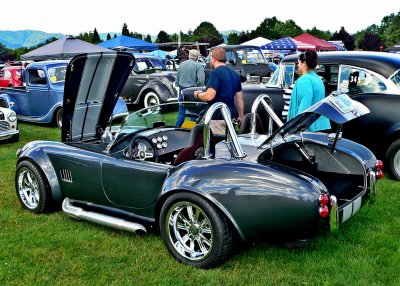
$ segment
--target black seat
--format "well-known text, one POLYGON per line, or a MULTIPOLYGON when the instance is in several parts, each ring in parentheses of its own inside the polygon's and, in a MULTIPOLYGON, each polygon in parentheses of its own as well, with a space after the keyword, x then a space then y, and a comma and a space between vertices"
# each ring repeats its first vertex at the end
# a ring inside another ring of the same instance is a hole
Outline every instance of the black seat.
MULTIPOLYGON (((199 158, 203 155, 204 141, 203 135, 204 133, 204 124, 197 124, 192 128, 187 145, 178 155, 174 160, 173 165, 175 166, 187 161, 199 158)), ((210 142, 211 146, 211 152, 214 153, 215 147, 215 143, 211 134, 210 142)))
MULTIPOLYGON (((251 113, 249 113, 244 116, 242 121, 240 127, 238 134, 243 134, 250 133, 251 131, 251 113)), ((256 133, 260 134, 264 134, 265 132, 262 122, 261 118, 257 113, 256 118, 256 133)))

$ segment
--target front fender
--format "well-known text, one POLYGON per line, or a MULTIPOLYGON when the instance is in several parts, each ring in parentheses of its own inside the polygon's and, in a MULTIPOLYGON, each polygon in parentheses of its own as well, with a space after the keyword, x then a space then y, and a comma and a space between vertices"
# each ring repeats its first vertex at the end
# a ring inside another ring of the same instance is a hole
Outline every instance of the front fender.
POLYGON ((270 231, 283 231, 287 229, 295 229, 316 228, 319 218, 316 212, 316 207, 319 195, 327 189, 321 184, 316 182, 315 178, 304 175, 257 164, 241 161, 216 159, 218 160, 194 160, 180 165, 169 174, 165 182, 162 193, 163 196, 172 191, 184 190, 197 193, 210 201, 223 212, 232 223, 244 240, 254 237, 261 236, 270 231))
POLYGON ((4 100, 9 108, 16 112, 18 115, 19 111, 19 106, 17 101, 15 97, 12 95, 5 93, 1 93, 0 96, 0 100, 4 100), (11 109, 10 105, 10 102, 14 102, 14 105, 11 109))
POLYGON ((60 187, 56 173, 49 158, 44 150, 43 143, 56 144, 61 144, 56 142, 34 141, 25 145, 17 151, 17 165, 24 160, 29 160, 34 162, 41 170, 44 174, 50 186, 52 194, 53 200, 56 202, 61 202, 62 198, 61 188, 60 187))

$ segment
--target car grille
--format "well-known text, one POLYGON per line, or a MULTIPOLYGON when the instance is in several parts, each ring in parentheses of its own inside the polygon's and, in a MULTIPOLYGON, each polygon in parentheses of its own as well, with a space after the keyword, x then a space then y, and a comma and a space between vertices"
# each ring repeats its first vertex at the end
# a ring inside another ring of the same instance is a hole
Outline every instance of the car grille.
MULTIPOLYGON (((9 123, 6 121, 0 121, 0 131, 9 131, 11 129, 9 123)), ((5 119, 1 119, 0 117, 0 120, 4 120, 5 119)), ((4 118, 4 115, 3 116, 4 118)))
POLYGON ((3 112, 0 112, 0 120, 5 120, 5 117, 3 112))

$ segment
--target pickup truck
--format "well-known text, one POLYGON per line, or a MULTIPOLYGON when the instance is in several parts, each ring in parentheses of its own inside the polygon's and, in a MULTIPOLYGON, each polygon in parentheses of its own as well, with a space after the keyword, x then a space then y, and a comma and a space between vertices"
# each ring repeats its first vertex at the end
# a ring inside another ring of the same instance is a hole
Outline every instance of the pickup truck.
MULTIPOLYGON (((62 60, 53 60, 51 61, 35 62, 28 65, 24 71, 23 76, 24 86, 16 87, 0 88, 0 107, 10 108, 15 111, 19 120, 37 123, 52 123, 60 127, 62 126, 63 114, 63 101, 65 77, 68 61, 62 60)), ((128 110, 126 105, 121 98, 114 109, 114 114, 119 113, 126 113, 128 110)))

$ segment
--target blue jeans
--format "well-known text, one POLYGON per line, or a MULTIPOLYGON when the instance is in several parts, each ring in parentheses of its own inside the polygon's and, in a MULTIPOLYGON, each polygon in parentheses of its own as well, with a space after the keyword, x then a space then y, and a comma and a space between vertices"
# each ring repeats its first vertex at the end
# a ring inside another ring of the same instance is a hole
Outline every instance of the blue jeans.
MULTIPOLYGON (((176 125, 177 127, 181 127, 185 119, 186 109, 186 107, 183 107, 182 104, 179 104, 179 110, 177 118, 176 125)), ((180 92, 178 98, 179 103, 183 101, 183 96, 180 92)))

